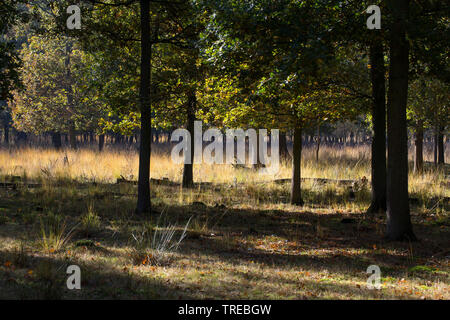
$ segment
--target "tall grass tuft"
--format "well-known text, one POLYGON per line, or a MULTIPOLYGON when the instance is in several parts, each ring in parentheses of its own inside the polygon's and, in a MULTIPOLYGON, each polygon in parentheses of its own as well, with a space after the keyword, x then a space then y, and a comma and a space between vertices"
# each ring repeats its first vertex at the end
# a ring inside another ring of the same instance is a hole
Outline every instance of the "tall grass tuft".
POLYGON ((144 230, 139 233, 132 233, 132 238, 134 242, 132 250, 130 254, 133 263, 137 265, 150 265, 157 266, 169 262, 169 254, 177 251, 182 241, 186 238, 187 229, 191 219, 186 223, 178 239, 175 238, 175 235, 180 228, 176 224, 168 223, 164 216, 164 210, 159 217, 156 226, 148 224, 144 226, 144 230))
POLYGON ((75 227, 69 229, 66 218, 63 220, 62 216, 51 213, 43 219, 40 219, 40 234, 39 245, 41 249, 50 254, 58 251, 64 248, 69 241, 72 237, 74 233, 75 227))
POLYGON ((88 205, 88 209, 85 214, 81 216, 80 227, 79 229, 85 236, 90 237, 99 232, 101 225, 100 217, 97 214, 95 210, 93 202, 88 205))

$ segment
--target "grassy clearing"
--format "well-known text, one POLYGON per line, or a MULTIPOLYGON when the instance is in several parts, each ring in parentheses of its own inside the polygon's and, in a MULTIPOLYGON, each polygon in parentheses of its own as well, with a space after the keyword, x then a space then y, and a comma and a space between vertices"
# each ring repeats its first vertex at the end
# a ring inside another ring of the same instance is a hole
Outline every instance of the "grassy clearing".
MULTIPOLYGON (((131 180, 136 177, 137 155, 130 151, 111 151, 101 154, 87 150, 61 152, 30 150, 11 152, 0 151, 0 182, 13 180, 41 182, 41 188, 0 188, 0 298, 88 298, 146 298, 319 299, 450 299, 449 209, 444 197, 450 197, 445 168, 437 171, 430 167, 423 176, 410 175, 411 207, 415 232, 422 241, 417 243, 387 243, 382 241, 384 217, 370 218, 361 213, 367 208, 370 198, 369 186, 361 184, 357 189, 355 199, 350 199, 347 187, 334 183, 322 184, 312 179, 303 183, 306 206, 301 208, 288 205, 289 185, 271 181, 290 177, 290 167, 285 165, 277 176, 263 176, 247 169, 235 169, 230 166, 195 166, 195 181, 214 182, 213 186, 199 186, 185 191, 176 186, 152 185, 152 201, 157 212, 164 212, 164 220, 158 214, 140 218, 133 215, 136 190, 131 184, 114 184, 120 176, 131 180), (65 290, 66 267, 72 264, 80 265, 82 272, 82 291, 65 290), (366 268, 373 264, 380 265, 382 273, 382 290, 368 290, 366 268), (165 248, 158 252, 159 245, 170 237, 165 248), (186 238, 177 245, 187 225, 186 238)), ((319 163, 315 162, 313 152, 306 149, 302 171, 305 177, 356 180, 371 176, 367 147, 343 149, 323 149, 319 163)), ((180 181, 181 167, 172 165, 166 156, 156 152, 152 159, 152 177, 180 181)))

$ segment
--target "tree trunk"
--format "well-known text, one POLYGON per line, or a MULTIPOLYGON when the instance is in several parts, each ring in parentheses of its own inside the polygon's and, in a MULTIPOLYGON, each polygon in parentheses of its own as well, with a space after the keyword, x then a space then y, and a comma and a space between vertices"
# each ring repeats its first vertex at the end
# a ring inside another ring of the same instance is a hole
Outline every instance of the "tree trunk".
POLYGON ((69 128, 69 140, 70 148, 73 149, 77 149, 77 141, 75 129, 71 126, 69 128))
POLYGON ((423 171, 423 122, 419 121, 416 129, 415 140, 415 148, 414 169, 416 173, 422 173, 423 171))
POLYGON ((18 131, 16 133, 17 140, 17 144, 20 148, 21 147, 25 146, 28 140, 28 136, 27 133, 18 131))
POLYGON ((286 132, 280 132, 279 143, 280 153, 280 157, 282 161, 287 162, 289 161, 290 157, 287 146, 287 141, 286 132))
POLYGON ((5 145, 9 146, 9 126, 10 125, 6 124, 4 126, 4 139, 5 145))
POLYGON ((387 221, 386 238, 390 240, 415 240, 416 238, 413 232, 410 216, 408 193, 408 164, 407 131, 406 111, 408 87, 409 55, 409 51, 408 42, 406 38, 406 24, 409 8, 409 0, 394 0, 390 3, 393 17, 393 23, 390 33, 390 59, 388 105, 388 159, 387 182, 387 221))
MULTIPOLYGON (((66 90, 67 92, 67 99, 68 107, 69 109, 73 108, 73 91, 71 83, 71 72, 70 68, 71 58, 72 47, 71 43, 67 43, 66 46, 66 59, 65 64, 67 71, 66 70, 67 84, 66 90)), ((76 149, 77 147, 76 135, 75 130, 75 125, 72 120, 70 120, 69 129, 69 140, 71 149, 76 149)))
POLYGON ((438 129, 435 129, 434 138, 434 165, 437 166, 438 162, 438 132, 437 134, 438 129))
POLYGON ((151 145, 151 103, 150 99, 151 79, 151 50, 150 27, 150 4, 148 0, 140 0, 140 16, 141 38, 141 63, 140 86, 140 100, 141 122, 141 134, 140 141, 139 164, 138 197, 136 214, 151 213, 150 192, 150 167, 151 145))
POLYGON ((132 135, 130 136, 129 137, 129 141, 128 142, 129 146, 132 146, 134 142, 134 136, 132 135))
POLYGON ((351 132, 350 133, 350 137, 349 135, 350 141, 350 145, 353 147, 355 144, 355 135, 353 131, 351 132))
MULTIPOLYGON (((256 139, 256 163, 252 164, 252 169, 256 170, 260 168, 261 168, 262 164, 261 162, 259 152, 260 154, 260 146, 259 133, 259 129, 257 129, 256 132, 257 132, 256 139)), ((224 147, 226 147, 225 145, 224 143, 224 147)), ((250 140, 249 141, 250 143, 250 140)))
POLYGON ((321 139, 320 132, 320 124, 317 128, 316 145, 316 149, 315 154, 316 162, 320 161, 319 160, 319 155, 321 139))
POLYGON ((104 148, 105 140, 105 136, 106 135, 102 134, 100 135, 99 136, 99 143, 98 148, 99 146, 99 152, 102 152, 104 148))
POLYGON ((379 38, 372 43, 370 48, 371 80, 373 101, 372 108, 372 121, 374 134, 371 149, 372 154, 371 161, 371 175, 372 197, 371 204, 366 213, 377 213, 381 211, 386 212, 386 124, 385 77, 384 54, 383 44, 379 38))
POLYGON ((302 206, 304 203, 301 196, 301 166, 302 144, 302 132, 301 128, 295 128, 294 131, 293 159, 292 164, 293 169, 292 173, 291 190, 291 204, 298 205, 302 206))
POLYGON ((60 133, 58 132, 52 132, 51 136, 52 138, 52 142, 53 146, 56 150, 60 150, 62 146, 62 138, 60 133))
POLYGON ((438 165, 443 165, 445 164, 444 143, 444 136, 443 134, 444 128, 441 127, 438 134, 438 144, 437 142, 438 148, 437 147, 438 153, 438 165))
POLYGON ((194 149, 194 129, 195 119, 196 97, 195 92, 190 95, 188 103, 187 114, 187 130, 189 131, 191 139, 190 140, 190 163, 184 163, 182 182, 182 188, 188 188, 194 186, 193 175, 193 171, 194 149))

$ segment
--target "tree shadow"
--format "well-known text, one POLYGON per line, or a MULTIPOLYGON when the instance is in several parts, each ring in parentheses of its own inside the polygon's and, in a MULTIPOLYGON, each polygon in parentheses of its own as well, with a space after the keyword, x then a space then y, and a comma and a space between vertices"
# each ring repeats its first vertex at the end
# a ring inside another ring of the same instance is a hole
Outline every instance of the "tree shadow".
POLYGON ((47 299, 51 300, 68 299, 174 299, 193 299, 190 295, 177 289, 175 284, 170 283, 135 273, 128 272, 128 270, 118 270, 112 265, 102 264, 100 265, 76 262, 68 258, 64 259, 49 255, 44 256, 0 250, 0 261, 7 261, 12 263, 9 267, 0 267, 0 299, 47 299), (66 273, 67 267, 71 265, 78 265, 81 270, 81 290, 68 290, 66 282, 70 275, 66 273))

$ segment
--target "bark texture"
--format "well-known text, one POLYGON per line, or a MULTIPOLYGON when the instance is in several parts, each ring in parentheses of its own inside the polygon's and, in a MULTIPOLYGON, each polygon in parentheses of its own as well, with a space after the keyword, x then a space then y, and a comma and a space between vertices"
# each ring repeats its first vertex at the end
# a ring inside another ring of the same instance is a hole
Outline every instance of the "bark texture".
POLYGON ((151 143, 151 103, 150 98, 151 76, 151 50, 150 27, 150 4, 148 0, 140 0, 140 15, 141 37, 141 49, 140 100, 141 122, 140 144, 139 155, 138 198, 136 212, 138 214, 151 213, 150 192, 150 165, 151 143))
POLYGON ((292 171, 291 192, 291 204, 296 205, 303 205, 304 203, 302 199, 301 192, 301 166, 302 144, 302 131, 299 127, 294 129, 294 137, 293 156, 292 167, 293 167, 292 171))
POLYGON ((372 197, 371 204, 367 211, 369 213, 385 212, 386 210, 386 132, 386 109, 385 92, 386 94, 385 81, 384 51, 381 39, 375 39, 370 48, 370 53, 372 92, 373 99, 372 110, 373 138, 371 148, 372 155, 371 160, 371 171, 372 197))
POLYGON ((390 59, 388 105, 388 159, 387 182, 387 221, 386 238, 390 240, 415 240, 416 238, 413 232, 410 216, 410 212, 408 194, 408 161, 406 107, 407 103, 409 60, 409 49, 408 42, 406 38, 406 26, 409 9, 409 0, 394 0, 390 3, 393 20, 393 24, 390 31, 390 59))

